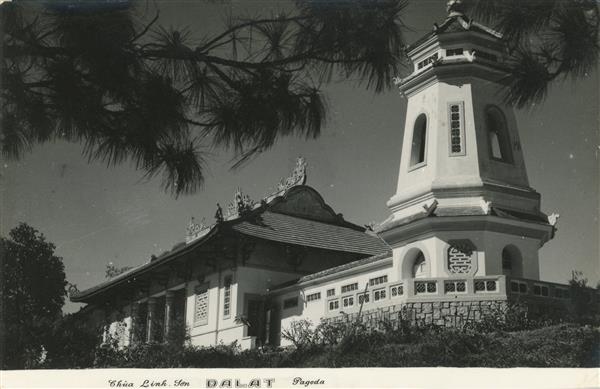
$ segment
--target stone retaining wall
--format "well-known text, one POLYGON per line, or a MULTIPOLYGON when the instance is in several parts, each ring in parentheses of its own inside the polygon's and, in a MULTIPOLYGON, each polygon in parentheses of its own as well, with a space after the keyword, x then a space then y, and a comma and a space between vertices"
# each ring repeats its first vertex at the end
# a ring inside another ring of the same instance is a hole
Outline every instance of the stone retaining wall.
MULTIPOLYGON (((493 301, 457 301, 435 302, 416 302, 404 303, 391 306, 373 309, 364 309, 359 320, 369 329, 381 329, 385 327, 398 328, 402 325, 422 326, 433 325, 447 327, 459 327, 469 322, 480 320, 483 316, 505 310, 509 304, 506 300, 497 300, 493 301)), ((329 323, 350 322, 356 321, 359 313, 352 313, 322 320, 329 323)))

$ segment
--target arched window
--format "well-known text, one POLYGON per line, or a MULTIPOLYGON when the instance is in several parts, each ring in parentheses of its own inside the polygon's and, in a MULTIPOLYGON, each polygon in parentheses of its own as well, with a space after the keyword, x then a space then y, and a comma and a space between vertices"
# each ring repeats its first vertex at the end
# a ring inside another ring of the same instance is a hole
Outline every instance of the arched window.
POLYGON ((501 110, 497 107, 493 106, 486 107, 485 116, 485 121, 488 137, 488 145, 491 158, 497 160, 509 163, 513 163, 512 149, 505 118, 501 110))
POLYGON ((427 119, 425 114, 421 114, 416 119, 413 131, 411 152, 410 165, 411 167, 425 162, 426 146, 427 119))
POLYGON ((422 252, 419 252, 414 261, 412 272, 413 279, 414 278, 419 278, 426 277, 426 268, 425 270, 426 263, 424 255, 422 252))
POLYGON ((513 245, 509 245, 503 248, 502 255, 502 271, 503 275, 517 277, 522 277, 522 258, 520 252, 517 247, 513 245))

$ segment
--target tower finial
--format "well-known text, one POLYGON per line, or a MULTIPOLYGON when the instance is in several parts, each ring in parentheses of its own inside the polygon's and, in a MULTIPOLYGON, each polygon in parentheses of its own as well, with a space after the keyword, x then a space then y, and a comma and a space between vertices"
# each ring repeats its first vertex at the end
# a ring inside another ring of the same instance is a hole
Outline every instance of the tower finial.
POLYGON ((465 8, 462 0, 448 0, 447 3, 447 8, 448 16, 451 17, 453 16, 464 15, 465 8))

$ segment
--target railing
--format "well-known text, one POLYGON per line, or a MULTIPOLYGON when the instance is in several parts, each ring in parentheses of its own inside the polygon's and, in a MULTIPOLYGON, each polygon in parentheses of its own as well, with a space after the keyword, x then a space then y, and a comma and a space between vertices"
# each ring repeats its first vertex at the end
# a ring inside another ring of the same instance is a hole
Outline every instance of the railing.
POLYGON ((511 277, 507 279, 507 292, 511 297, 528 296, 547 299, 569 300, 571 297, 570 287, 567 285, 550 282, 518 278, 511 277))
MULTIPOLYGON (((390 286, 390 289, 401 285, 403 293, 402 297, 407 300, 456 299, 471 299, 475 297, 482 299, 493 298, 506 297, 506 276, 482 276, 484 277, 446 278, 429 278, 405 280, 401 283, 390 286)), ((391 290, 391 295, 393 295, 393 290, 391 290)))

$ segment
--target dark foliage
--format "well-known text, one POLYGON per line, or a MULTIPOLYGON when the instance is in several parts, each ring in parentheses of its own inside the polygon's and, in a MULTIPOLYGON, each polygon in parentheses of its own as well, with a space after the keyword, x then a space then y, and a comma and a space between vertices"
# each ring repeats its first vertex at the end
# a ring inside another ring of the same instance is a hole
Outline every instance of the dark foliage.
POLYGON ((1 297, 1 323, 3 327, 1 332, 0 348, 2 355, 1 365, 3 369, 15 369, 36 367, 42 357, 43 348, 51 340, 53 324, 61 315, 61 309, 64 303, 66 282, 62 259, 54 255, 55 246, 46 240, 44 236, 32 227, 23 223, 10 231, 8 238, 0 238, 0 250, 1 266, 0 275, 1 297))
POLYGON ((66 367, 75 368, 85 368, 93 365, 95 357, 95 350, 99 346, 102 339, 99 335, 102 332, 97 328, 92 328, 85 322, 84 318, 76 314, 69 314, 60 319, 54 324, 51 335, 46 342, 44 346, 47 353, 41 367, 57 369, 66 367))
POLYGON ((149 22, 141 23, 135 2, 64 2, 60 3, 8 2, 0 6, 4 32, 2 78, 2 154, 7 157, 18 158, 35 144, 60 139, 83 144, 85 155, 91 160, 101 160, 112 166, 129 160, 149 178, 163 173, 164 188, 176 194, 195 192, 203 182, 203 145, 235 149, 239 163, 271 147, 280 137, 291 135, 314 138, 319 135, 326 118, 326 103, 319 86, 337 74, 357 78, 378 91, 384 90, 403 62, 403 41, 397 20, 406 0, 370 0, 350 2, 297 1, 294 11, 265 18, 229 18, 222 33, 197 39, 187 28, 167 29, 157 25, 158 14, 149 22))
POLYGON ((269 349, 241 351, 237 345, 225 345, 204 348, 188 346, 174 347, 167 345, 143 345, 122 349, 101 348, 97 354, 96 367, 162 368, 184 367, 211 368, 337 367, 426 367, 437 366, 460 367, 597 367, 600 362, 598 348, 600 333, 597 329, 569 324, 564 324, 525 331, 480 333, 455 329, 423 328, 413 328, 409 331, 388 331, 372 332, 352 331, 337 344, 308 344, 303 347, 290 349, 269 349))
POLYGON ((510 54, 510 74, 507 79, 506 98, 507 102, 520 108, 541 102, 547 94, 549 85, 553 80, 569 77, 583 77, 597 66, 599 51, 600 13, 596 0, 464 0, 473 16, 491 24, 495 29, 504 34, 504 38, 508 45, 510 54))

